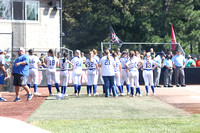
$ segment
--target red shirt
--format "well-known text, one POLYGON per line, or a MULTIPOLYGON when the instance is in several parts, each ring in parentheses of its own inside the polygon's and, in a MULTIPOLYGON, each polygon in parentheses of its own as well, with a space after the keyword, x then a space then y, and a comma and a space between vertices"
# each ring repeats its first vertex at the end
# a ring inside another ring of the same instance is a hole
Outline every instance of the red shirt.
POLYGON ((196 63, 196 67, 200 67, 200 60, 197 60, 196 63))

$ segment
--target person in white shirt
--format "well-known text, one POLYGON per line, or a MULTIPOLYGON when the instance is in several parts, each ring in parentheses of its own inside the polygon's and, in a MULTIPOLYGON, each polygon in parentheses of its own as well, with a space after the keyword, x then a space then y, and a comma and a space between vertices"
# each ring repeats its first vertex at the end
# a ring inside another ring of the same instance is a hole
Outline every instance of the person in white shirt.
POLYGON ((89 59, 86 59, 87 73, 87 82, 88 80, 87 85, 87 92, 88 96, 91 96, 92 90, 92 85, 93 87, 93 95, 95 96, 99 94, 97 92, 96 94, 97 86, 97 82, 95 81, 96 79, 97 74, 98 76, 98 64, 96 59, 92 57, 94 56, 94 55, 92 51, 90 52, 89 53, 89 59))
POLYGON ((145 83, 146 95, 149 95, 149 90, 148 92, 149 85, 150 83, 151 87, 152 91, 155 96, 155 93, 153 79, 153 71, 157 66, 156 62, 155 61, 150 59, 150 53, 147 53, 146 57, 143 61, 143 76, 145 83))
POLYGON ((55 57, 55 54, 53 49, 50 49, 48 52, 48 56, 45 58, 44 63, 47 65, 44 67, 47 67, 46 71, 48 83, 48 86, 49 94, 52 95, 52 90, 51 92, 52 85, 52 81, 54 81, 56 89, 57 89, 57 93, 60 93, 58 81, 58 77, 56 75, 56 67, 59 67, 59 62, 57 57, 55 57))
POLYGON ((60 75, 60 79, 61 89, 61 93, 66 96, 68 96, 66 93, 68 83, 68 79, 69 71, 68 73, 69 65, 69 64, 73 66, 73 65, 67 58, 67 54, 65 51, 63 54, 63 59, 60 60, 60 66, 59 66, 61 70, 60 75))
POLYGON ((33 50, 31 48, 28 52, 29 54, 28 58, 29 56, 29 76, 27 81, 27 85, 29 88, 30 90, 32 80, 34 84, 34 95, 38 96, 42 95, 41 94, 37 92, 38 82, 38 67, 39 69, 41 64, 39 58, 33 54, 33 50))
POLYGON ((134 51, 130 51, 129 55, 130 59, 126 64, 126 66, 128 69, 128 75, 130 83, 131 89, 131 96, 134 97, 134 86, 136 86, 136 95, 138 91, 140 97, 141 95, 142 97, 139 84, 139 73, 138 68, 139 70, 141 66, 142 68, 142 62, 140 58, 139 60, 139 58, 135 56, 135 52, 134 51))
POLYGON ((100 73, 103 78, 105 85, 105 97, 109 97, 110 96, 109 87, 113 88, 112 89, 113 95, 114 97, 118 97, 118 95, 116 91, 116 86, 114 84, 114 78, 115 74, 114 70, 115 66, 115 62, 113 58, 113 57, 110 56, 110 54, 109 50, 105 50, 105 52, 104 50, 105 56, 102 57, 99 63, 99 67, 101 68, 100 71, 100 73))
POLYGON ((120 80, 122 76, 122 71, 121 64, 119 60, 119 57, 117 53, 113 53, 112 55, 115 61, 115 84, 118 88, 121 96, 123 96, 124 95, 122 89, 121 81, 120 80))
POLYGON ((76 50, 75 52, 75 56, 73 57, 71 61, 73 65, 73 69, 72 67, 73 71, 72 74, 74 86, 74 93, 76 96, 80 95, 81 86, 81 82, 82 68, 83 61, 81 57, 81 53, 80 50, 76 50))
POLYGON ((173 65, 171 59, 170 60, 171 56, 169 55, 167 55, 165 61, 164 59, 163 66, 165 67, 164 78, 164 87, 173 87, 172 84, 172 77, 173 71, 172 67, 173 65))

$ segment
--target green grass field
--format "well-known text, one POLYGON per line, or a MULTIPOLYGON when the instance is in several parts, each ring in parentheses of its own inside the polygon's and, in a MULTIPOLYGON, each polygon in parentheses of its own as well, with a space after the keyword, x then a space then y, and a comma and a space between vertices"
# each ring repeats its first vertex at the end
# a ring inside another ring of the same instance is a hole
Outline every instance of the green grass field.
MULTIPOLYGON (((115 132, 117 133, 126 132, 153 133, 157 132, 159 133, 166 132, 189 133, 193 132, 200 133, 200 115, 191 115, 170 105, 167 104, 152 96, 148 96, 138 97, 132 98, 127 96, 115 98, 111 97, 110 98, 106 98, 101 95, 97 97, 87 97, 85 88, 82 89, 83 94, 79 97, 72 96, 70 95, 68 100, 45 100, 37 110, 31 115, 27 121, 34 125, 39 127, 56 133, 75 132, 107 132, 111 133, 115 132)), ((69 88, 67 93, 72 93, 74 88, 69 88)), ((100 90, 102 88, 97 88, 100 90)))

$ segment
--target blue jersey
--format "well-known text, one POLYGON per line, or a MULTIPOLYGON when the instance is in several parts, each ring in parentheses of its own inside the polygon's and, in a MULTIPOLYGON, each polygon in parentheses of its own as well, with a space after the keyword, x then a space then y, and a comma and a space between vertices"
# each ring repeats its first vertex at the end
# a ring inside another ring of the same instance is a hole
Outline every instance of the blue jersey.
POLYGON ((20 74, 24 76, 29 76, 29 59, 27 55, 23 54, 24 55, 20 55, 15 61, 13 67, 13 73, 20 74), (25 62, 28 64, 24 65, 18 65, 16 68, 15 64, 20 62, 25 62))

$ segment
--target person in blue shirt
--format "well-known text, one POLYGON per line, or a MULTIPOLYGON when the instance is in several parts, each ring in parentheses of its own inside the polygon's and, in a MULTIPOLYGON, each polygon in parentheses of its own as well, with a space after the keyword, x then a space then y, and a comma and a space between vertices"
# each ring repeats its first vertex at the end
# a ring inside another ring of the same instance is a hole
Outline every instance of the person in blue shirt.
POLYGON ((14 61, 13 70, 12 75, 13 73, 14 79, 13 84, 15 87, 16 97, 17 98, 13 101, 16 102, 20 101, 20 86, 24 88, 24 89, 27 93, 27 99, 28 101, 32 99, 33 96, 26 83, 27 78, 29 75, 29 59, 27 55, 25 55, 25 49, 22 47, 21 47, 17 50, 18 54, 18 58, 14 61))
POLYGON ((164 59, 163 65, 165 69, 164 74, 164 87, 173 87, 172 84, 172 78, 173 70, 172 65, 173 67, 172 62, 170 58, 172 57, 169 55, 167 55, 165 61, 164 59))
POLYGON ((157 66, 154 71, 154 86, 157 87, 162 87, 159 85, 161 70, 162 66, 162 62, 163 56, 166 54, 163 52, 162 52, 158 53, 158 54, 154 59, 154 60, 157 64, 157 66))
POLYGON ((179 87, 179 77, 180 79, 181 87, 185 87, 186 86, 185 83, 185 78, 184 69, 186 64, 186 60, 184 56, 180 54, 182 53, 180 52, 182 51, 178 50, 176 55, 175 56, 174 55, 172 59, 173 65, 175 72, 175 82, 177 87, 179 87))

